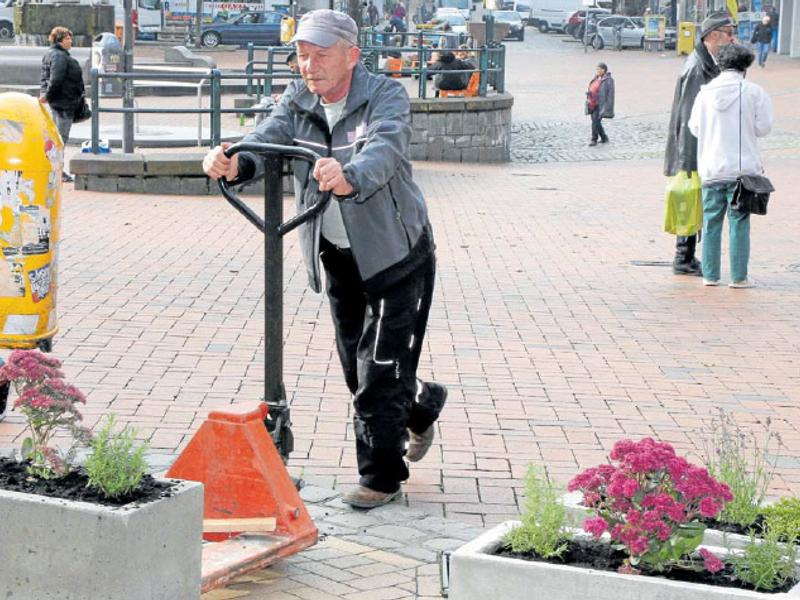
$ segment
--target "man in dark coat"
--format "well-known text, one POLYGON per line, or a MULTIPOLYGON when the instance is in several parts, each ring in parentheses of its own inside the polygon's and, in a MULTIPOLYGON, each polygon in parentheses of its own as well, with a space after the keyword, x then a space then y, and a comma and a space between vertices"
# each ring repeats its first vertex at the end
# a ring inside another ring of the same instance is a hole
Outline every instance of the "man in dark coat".
POLYGON ((757 24, 754 29, 750 42, 757 45, 757 54, 759 66, 763 68, 767 60, 772 43, 774 30, 772 25, 770 16, 766 15, 762 18, 762 22, 757 24))
MULTIPOLYGON (((714 58, 722 47, 735 41, 735 25, 728 12, 716 12, 708 16, 701 24, 701 38, 686 62, 676 86, 667 139, 664 174, 669 177, 673 177, 680 171, 692 172, 697 170, 697 139, 689 132, 688 123, 694 102, 701 86, 715 78, 720 72, 714 58)), ((684 275, 702 275, 700 263, 695 257, 697 236, 677 236, 675 257, 673 263, 673 273, 684 275)))

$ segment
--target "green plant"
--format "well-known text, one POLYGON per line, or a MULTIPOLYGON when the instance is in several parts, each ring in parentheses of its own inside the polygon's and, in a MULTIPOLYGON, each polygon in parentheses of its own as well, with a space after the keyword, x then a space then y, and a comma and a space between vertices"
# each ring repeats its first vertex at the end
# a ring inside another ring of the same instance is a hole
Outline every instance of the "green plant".
POLYGON ((69 472, 76 446, 87 442, 91 436, 90 431, 81 425, 82 416, 77 406, 86 402, 85 396, 75 387, 65 383, 60 360, 35 350, 15 350, 9 357, 8 362, 0 368, 0 383, 11 382, 18 396, 13 407, 24 415, 30 435, 23 440, 21 451, 23 460, 30 461, 26 469, 31 477, 47 479, 64 475, 69 472), (65 429, 71 434, 73 443, 66 452, 61 452, 49 444, 59 429, 65 429))
POLYGON ((776 533, 781 539, 800 539, 800 498, 793 498, 784 498, 772 506, 768 506, 761 509, 765 528, 776 533))
POLYGON ((732 554, 727 560, 734 568, 735 575, 738 579, 751 585, 757 590, 772 590, 780 587, 795 577, 796 561, 798 557, 798 552, 794 538, 782 543, 777 532, 768 529, 763 532, 763 538, 756 539, 755 532, 751 529, 750 536, 750 541, 741 554, 732 554))
POLYGON ((567 548, 567 541, 570 537, 566 527, 565 508, 559 500, 560 491, 549 482, 541 468, 531 465, 525 479, 525 511, 522 516, 522 524, 509 532, 506 537, 506 542, 514 552, 521 553, 533 552, 538 556, 545 559, 560 556, 567 548))
POLYGON ((92 450, 85 466, 89 479, 88 487, 99 489, 107 498, 118 498, 129 494, 137 489, 147 469, 147 465, 144 456, 148 446, 144 443, 137 446, 135 442, 136 429, 126 427, 118 433, 114 433, 115 416, 110 415, 105 425, 94 437, 90 445, 92 450))
POLYGON ((720 409, 719 414, 711 423, 711 438, 704 441, 705 449, 705 462, 710 474, 728 485, 733 495, 733 500, 725 505, 723 510, 717 518, 721 522, 748 527, 756 521, 767 490, 774 474, 775 468, 767 461, 773 441, 781 444, 779 433, 770 430, 771 421, 768 417, 762 424, 764 430, 761 442, 755 433, 744 431, 731 415, 720 409))

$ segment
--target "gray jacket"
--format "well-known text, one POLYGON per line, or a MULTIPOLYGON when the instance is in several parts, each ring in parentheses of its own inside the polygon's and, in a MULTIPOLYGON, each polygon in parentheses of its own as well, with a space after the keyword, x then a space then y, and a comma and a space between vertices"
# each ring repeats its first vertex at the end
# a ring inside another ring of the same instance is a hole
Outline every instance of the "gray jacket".
MULTIPOLYGON (((399 282, 433 253, 433 239, 424 198, 414 181, 408 154, 411 131, 410 105, 407 93, 400 83, 384 76, 371 74, 360 63, 355 66, 351 87, 343 113, 330 132, 318 97, 299 79, 291 81, 279 104, 268 118, 242 141, 305 146, 323 156, 333 156, 342 164, 345 177, 354 189, 354 195, 343 198, 333 197, 331 201, 339 201, 353 256, 366 290, 377 291, 399 282)), ((318 293, 321 289, 319 254, 321 215, 300 228, 300 240, 311 288, 318 293)), ((297 207, 300 212, 316 202, 319 193, 317 183, 310 175, 310 166, 304 161, 296 160, 294 166, 297 207)), ((262 163, 259 157, 242 153, 240 157, 240 179, 260 174, 262 163)))

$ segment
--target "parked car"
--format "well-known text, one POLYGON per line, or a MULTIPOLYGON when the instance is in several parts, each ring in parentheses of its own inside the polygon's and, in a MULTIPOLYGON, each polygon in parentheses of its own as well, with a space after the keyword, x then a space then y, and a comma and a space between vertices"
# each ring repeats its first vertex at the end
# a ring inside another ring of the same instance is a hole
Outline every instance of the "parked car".
POLYGON ((524 41, 524 31, 525 25, 519 13, 515 11, 494 11, 493 14, 495 22, 508 24, 510 28, 507 38, 514 38, 520 41, 524 41))
POLYGON ((222 44, 236 44, 243 45, 251 42, 258 45, 280 45, 281 13, 272 11, 266 12, 247 11, 228 22, 207 24, 202 27, 201 40, 203 46, 212 48, 222 44))
MULTIPOLYGON (((582 9, 573 12, 569 18, 565 27, 565 32, 580 40, 583 38, 584 30, 584 22, 586 18, 587 9, 582 9)), ((596 21, 611 15, 611 11, 604 8, 594 7, 588 9, 588 12, 590 21, 596 21)))
POLYGON ((596 31, 592 38, 592 46, 596 49, 600 49, 607 45, 609 46, 616 47, 616 32, 619 31, 619 42, 622 48, 631 47, 643 47, 645 28, 643 19, 639 17, 631 17, 619 15, 613 15, 598 21, 596 31))
POLYGON ((667 27, 665 30, 665 49, 669 49, 673 50, 676 49, 677 39, 677 32, 676 28, 672 27, 667 27))
POLYGON ((433 25, 430 29, 435 30, 443 28, 445 22, 449 23, 454 33, 463 34, 467 34, 467 21, 458 11, 448 12, 441 12, 441 8, 440 11, 437 11, 436 16, 430 21, 433 25))

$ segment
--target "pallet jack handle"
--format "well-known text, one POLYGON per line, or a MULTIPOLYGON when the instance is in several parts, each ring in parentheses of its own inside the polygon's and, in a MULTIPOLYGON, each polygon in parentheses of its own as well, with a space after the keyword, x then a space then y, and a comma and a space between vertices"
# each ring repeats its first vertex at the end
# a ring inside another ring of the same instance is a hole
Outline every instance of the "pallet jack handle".
MULTIPOLYGON (((225 156, 229 158, 240 152, 249 152, 263 155, 270 154, 277 155, 283 158, 293 158, 308 161, 312 166, 322 157, 315 152, 298 146, 290 146, 267 143, 241 142, 228 147, 224 152, 225 156)), ((304 211, 289 219, 277 227, 278 235, 282 237, 302 224, 312 219, 324 210, 330 200, 330 192, 323 192, 317 202, 304 211)), ((230 185, 224 177, 217 181, 222 194, 230 204, 234 206, 244 217, 264 233, 266 228, 264 221, 230 190, 230 185)))

